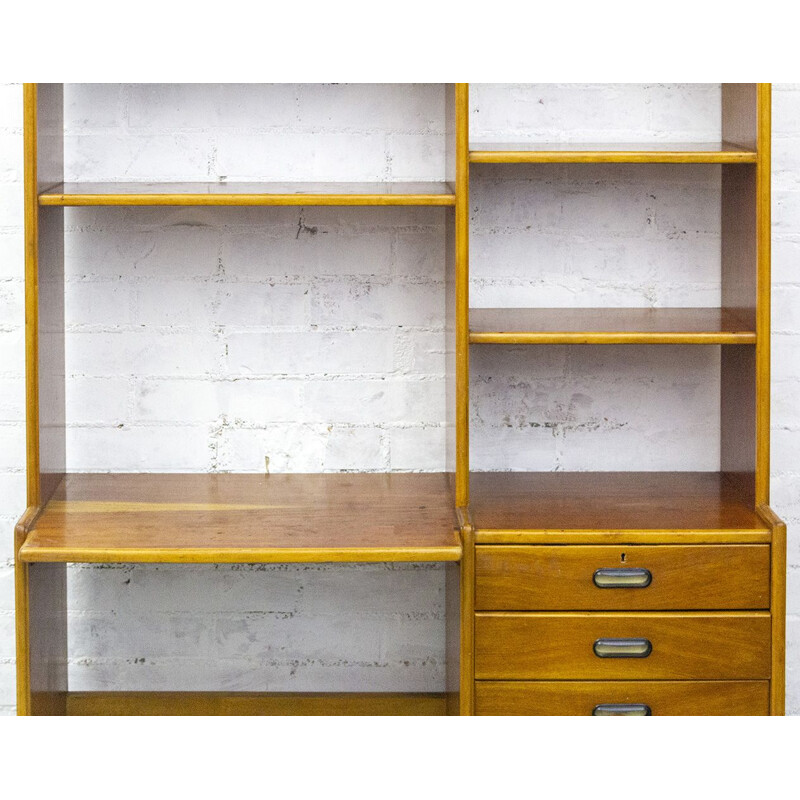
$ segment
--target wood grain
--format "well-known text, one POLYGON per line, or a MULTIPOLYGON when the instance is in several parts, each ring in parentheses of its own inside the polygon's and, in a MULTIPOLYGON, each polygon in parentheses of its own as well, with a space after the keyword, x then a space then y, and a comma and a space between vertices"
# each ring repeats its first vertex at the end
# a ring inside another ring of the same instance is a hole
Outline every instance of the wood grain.
POLYGON ((86 182, 57 184, 39 195, 39 203, 43 206, 288 206, 304 205, 313 206, 389 206, 393 205, 454 206, 455 200, 452 186, 447 182, 400 182, 349 183, 345 182, 313 183, 227 183, 213 182, 179 183, 112 182, 98 183, 86 182))
POLYGON ((462 553, 446 474, 339 474, 287 475, 69 474, 35 524, 19 553, 25 562, 60 561, 96 562, 253 563, 295 561, 457 561, 462 553))
POLYGON ((746 324, 731 310, 716 308, 615 308, 551 309, 547 308, 523 309, 470 309, 470 343, 479 344, 754 344, 756 340, 755 326, 746 324))
POLYGON ((496 681, 479 681, 476 685, 476 715, 591 715, 595 706, 602 703, 643 703, 649 706, 653 716, 726 716, 767 715, 769 684, 765 681, 554 681, 543 682, 523 681, 504 682, 496 681))
POLYGON ((456 166, 455 255, 456 265, 455 286, 456 366, 456 507, 463 507, 469 505, 469 278, 469 106, 468 83, 456 84, 456 166))
POLYGON ((770 675, 770 614, 765 612, 595 613, 498 613, 476 613, 475 632, 475 673, 477 679, 598 680, 705 680, 768 679, 770 675), (595 640, 606 638, 647 638, 652 644, 652 652, 647 658, 598 658, 593 651, 595 640))
POLYGON ((441 694, 405 693, 288 693, 202 692, 82 692, 69 694, 67 698, 67 713, 71 716, 206 716, 210 715, 261 716, 370 716, 443 715, 445 711, 445 696, 441 694))
POLYGON ((679 610, 769 609, 770 601, 770 547, 766 545, 676 545, 620 547, 602 546, 489 546, 479 545, 476 557, 476 608, 482 610, 679 610), (652 575, 652 582, 646 588, 597 588, 592 579, 597 568, 646 568, 652 575))
POLYGON ((461 715, 469 716, 474 714, 475 647, 475 555, 474 530, 471 524, 467 522, 461 528, 463 547, 461 566, 461 667, 461 686, 460 711, 461 715))
POLYGON ((23 88, 24 118, 24 205, 25 257, 26 420, 27 458, 26 462, 27 504, 32 507, 41 505, 41 488, 39 438, 39 302, 38 296, 39 274, 39 246, 38 241, 39 211, 36 199, 39 193, 37 164, 38 144, 38 88, 36 84, 26 83, 23 88))
POLYGON ((769 500, 770 474, 770 365, 771 303, 771 84, 762 83, 757 85, 757 119, 758 153, 756 188, 757 270, 757 286, 758 298, 756 328, 759 343, 756 349, 756 444, 755 467, 755 505, 767 504, 769 500))
POLYGON ((553 538, 555 544, 563 533, 567 544, 580 531, 609 533, 616 537, 613 541, 626 541, 627 532, 673 533, 688 543, 695 534, 703 537, 703 531, 733 532, 736 539, 769 541, 769 529, 748 504, 739 497, 736 486, 719 473, 699 472, 634 472, 536 473, 504 472, 500 473, 473 473, 471 478, 472 516, 479 542, 506 541, 517 543, 553 538), (503 532, 538 532, 528 539, 511 536, 503 539, 503 532), (483 536, 489 532, 496 532, 488 539, 483 536))
POLYGON ((768 506, 763 505, 758 508, 759 515, 772 527, 773 535, 771 550, 772 581, 771 586, 772 650, 772 668, 770 690, 770 714, 775 715, 783 715, 785 710, 786 634, 786 588, 787 578, 786 525, 768 506))
POLYGON ((685 164, 730 164, 755 163, 757 156, 756 151, 729 142, 707 143, 555 143, 525 142, 521 143, 473 142, 470 151, 470 163, 514 164, 535 163, 662 163, 685 164))

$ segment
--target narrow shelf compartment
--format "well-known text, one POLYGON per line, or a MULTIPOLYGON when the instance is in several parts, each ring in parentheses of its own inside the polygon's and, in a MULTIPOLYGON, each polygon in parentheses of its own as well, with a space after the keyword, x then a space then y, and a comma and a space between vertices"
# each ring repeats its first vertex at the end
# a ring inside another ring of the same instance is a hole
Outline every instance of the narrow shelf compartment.
POLYGON ((250 183, 199 182, 193 183, 96 182, 60 183, 39 194, 39 205, 44 206, 294 206, 298 205, 321 206, 453 206, 455 202, 454 188, 445 182, 384 182, 362 183, 333 182, 327 183, 274 183, 270 182, 250 183))
POLYGON ((131 562, 224 563, 428 561, 459 561, 461 552, 448 476, 439 474, 278 474, 274 475, 192 474, 71 474, 66 477, 31 528, 19 553, 25 562, 131 562))
POLYGON ((757 152, 727 142, 699 143, 668 142, 640 143, 558 143, 536 142, 511 143, 506 142, 473 142, 470 146, 469 160, 473 163, 642 163, 756 163, 757 152))
POLYGON ((738 482, 722 472, 485 472, 472 474, 470 509, 478 543, 548 543, 552 544, 607 543, 629 543, 770 542, 770 528, 757 514, 738 482))
POLYGON ((756 344, 756 334, 752 327, 744 324, 732 310, 716 308, 534 308, 515 309, 494 308, 470 308, 470 343, 479 344, 756 344))

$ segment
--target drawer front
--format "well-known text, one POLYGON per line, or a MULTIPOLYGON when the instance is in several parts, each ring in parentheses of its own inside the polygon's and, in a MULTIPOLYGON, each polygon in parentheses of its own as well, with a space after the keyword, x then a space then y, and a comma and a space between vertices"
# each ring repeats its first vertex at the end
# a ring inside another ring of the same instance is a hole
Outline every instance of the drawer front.
POLYGON ((770 615, 764 612, 670 613, 629 613, 568 614, 480 613, 475 615, 475 675, 477 679, 604 680, 707 680, 768 679, 770 672, 770 615))
POLYGON ((769 545, 559 546, 527 546, 481 545, 476 548, 476 609, 481 610, 668 610, 769 609, 770 559, 769 545))
POLYGON ((626 711, 638 715, 647 710, 652 715, 671 715, 675 716, 696 715, 708 716, 729 715, 767 715, 769 711, 769 681, 763 681, 599 681, 549 682, 517 681, 477 681, 475 687, 475 714, 481 715, 566 715, 619 714, 626 711))

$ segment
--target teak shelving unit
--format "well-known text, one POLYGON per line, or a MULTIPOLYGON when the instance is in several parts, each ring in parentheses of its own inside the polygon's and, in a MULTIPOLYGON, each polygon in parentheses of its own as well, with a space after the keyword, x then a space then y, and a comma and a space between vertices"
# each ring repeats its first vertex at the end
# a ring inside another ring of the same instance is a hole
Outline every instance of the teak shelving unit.
POLYGON ((654 145, 470 143, 467 84, 447 86, 447 182, 422 183, 221 183, 63 183, 63 87, 29 84, 25 88, 26 308, 28 459, 28 508, 16 528, 18 703, 19 714, 164 713, 782 714, 784 702, 785 526, 769 508, 770 165, 770 85, 723 84, 721 143, 654 145), (448 470, 439 474, 239 475, 66 474, 64 389, 63 210, 64 206, 252 205, 447 206, 448 470), (447 685, 445 694, 69 693, 67 681, 66 563, 71 562, 205 562, 447 561, 447 685), (720 164, 722 172, 722 308, 628 309, 469 309, 469 164, 538 164, 544 163, 720 164), (721 352, 721 472, 470 473, 468 420, 469 346, 510 345, 717 345, 721 352))

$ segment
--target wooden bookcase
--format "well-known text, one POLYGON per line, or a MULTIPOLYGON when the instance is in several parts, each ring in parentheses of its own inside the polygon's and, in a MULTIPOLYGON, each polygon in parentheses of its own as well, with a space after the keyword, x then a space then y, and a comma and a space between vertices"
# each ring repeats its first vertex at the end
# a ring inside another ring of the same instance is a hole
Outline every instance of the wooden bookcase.
POLYGON ((770 85, 723 85, 721 143, 714 145, 547 145, 470 142, 468 86, 449 85, 446 94, 447 181, 438 183, 215 184, 63 183, 63 93, 60 85, 27 84, 25 92, 26 344, 27 352, 28 508, 15 529, 19 714, 171 713, 739 714, 783 714, 784 660, 785 527, 769 508, 770 85), (448 470, 440 474, 234 475, 66 474, 64 334, 64 206, 279 206, 283 205, 446 206, 448 470), (442 695, 167 693, 70 693, 67 678, 66 564, 70 562, 185 563, 327 562, 447 561, 447 688, 442 695), (720 309, 469 309, 469 193, 471 164, 575 163, 720 164, 722 172, 722 301, 720 309), (721 469, 719 473, 471 473, 469 458, 469 348, 508 345, 713 345, 721 348, 721 469))

